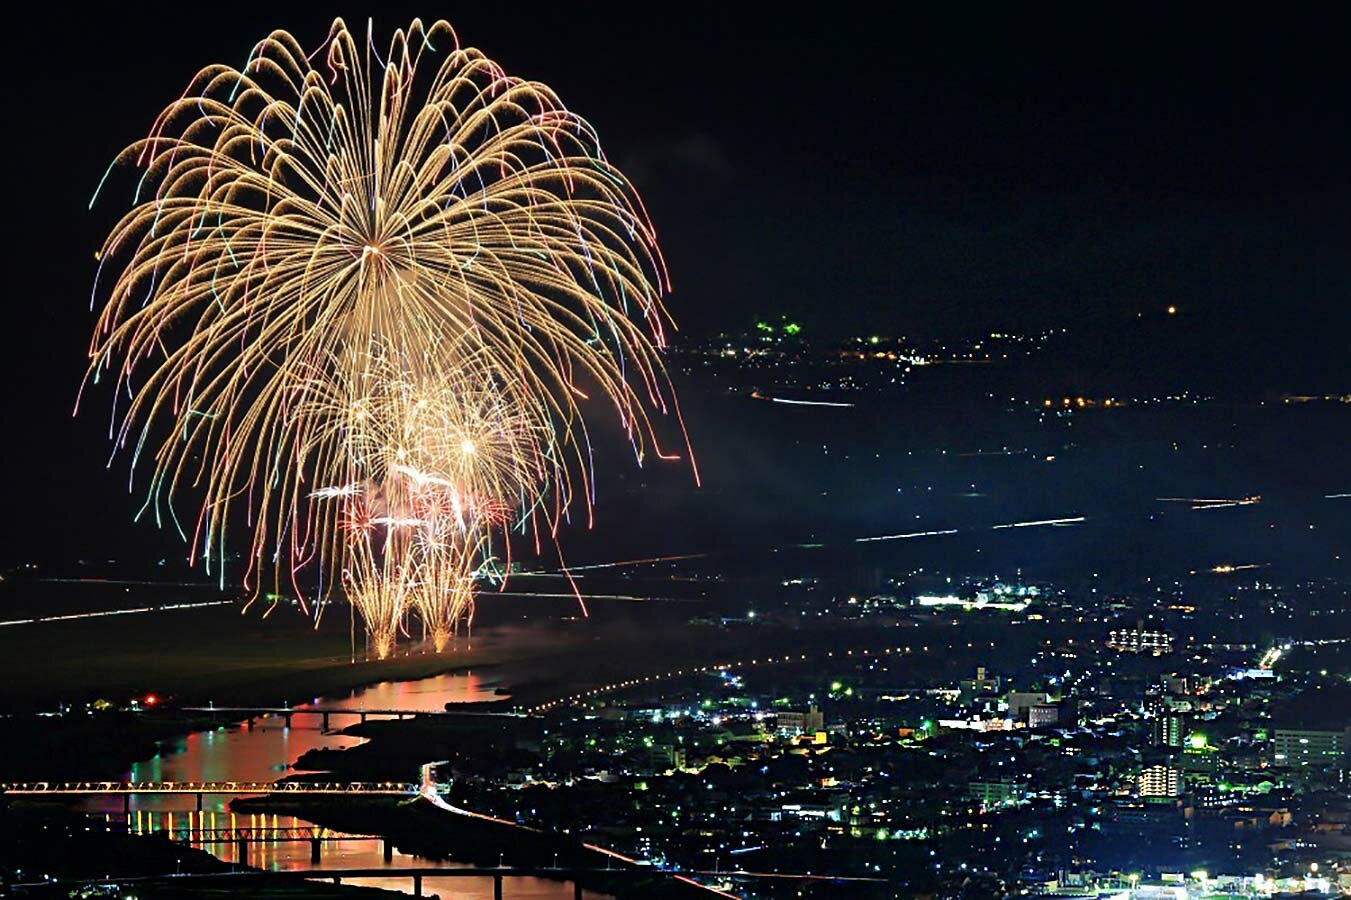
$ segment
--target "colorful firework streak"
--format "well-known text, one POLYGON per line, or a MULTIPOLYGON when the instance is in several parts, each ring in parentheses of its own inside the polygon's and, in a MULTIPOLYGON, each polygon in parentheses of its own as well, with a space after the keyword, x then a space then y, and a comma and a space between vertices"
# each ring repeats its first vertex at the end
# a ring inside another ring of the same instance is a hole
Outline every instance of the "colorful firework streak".
POLYGON ((291 34, 277 30, 253 47, 242 69, 210 65, 158 116, 149 135, 124 150, 113 163, 139 170, 132 208, 113 228, 100 252, 93 304, 110 283, 89 352, 86 382, 112 378, 116 390, 109 435, 136 470, 150 469, 145 512, 190 541, 190 554, 226 583, 227 535, 242 528, 251 538, 240 579, 253 596, 290 590, 317 616, 339 586, 360 612, 376 655, 386 655, 415 613, 439 647, 473 604, 473 579, 510 533, 525 536, 538 552, 570 518, 591 521, 594 487, 589 421, 596 407, 613 410, 638 462, 679 457, 660 448, 656 424, 668 416, 689 454, 678 406, 658 353, 672 324, 661 299, 670 286, 654 231, 635 190, 602 153, 594 130, 542 84, 513 78, 476 49, 462 47, 449 24, 413 22, 378 53, 369 23, 362 38, 337 19, 319 48, 308 54, 291 34), (185 492, 202 497, 196 516, 179 518, 174 500, 185 492))

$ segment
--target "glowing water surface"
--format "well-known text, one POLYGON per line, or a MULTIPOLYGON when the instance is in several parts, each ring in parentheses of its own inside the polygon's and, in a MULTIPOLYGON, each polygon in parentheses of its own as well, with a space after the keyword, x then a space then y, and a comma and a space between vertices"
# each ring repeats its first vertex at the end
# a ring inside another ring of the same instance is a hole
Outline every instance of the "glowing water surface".
MULTIPOLYGON (((364 739, 323 731, 319 714, 295 715, 289 728, 281 715, 256 718, 251 730, 245 722, 235 722, 210 731, 195 732, 165 747, 154 758, 134 765, 124 776, 129 781, 199 782, 206 781, 273 781, 296 772, 288 766, 312 748, 344 748, 363 743, 364 739)), ((328 832, 322 843, 319 863, 312 863, 310 840, 282 840, 247 844, 247 864, 268 870, 368 868, 389 868, 390 877, 351 879, 350 883, 412 893, 412 878, 396 875, 398 869, 408 867, 462 868, 465 864, 424 859, 395 851, 390 862, 385 862, 383 841, 328 832)), ((314 827, 311 823, 292 816, 268 814, 236 814, 227 809, 231 796, 206 795, 198 812, 195 794, 133 796, 127 823, 134 834, 167 831, 182 836, 247 829, 268 829, 275 833, 314 827)), ((373 685, 341 697, 311 698, 290 704, 298 708, 385 709, 440 711, 448 704, 497 699, 497 679, 468 673, 373 685)), ((444 900, 474 900, 492 897, 492 879, 423 877, 423 896, 439 895, 444 900)), ((504 880, 504 897, 528 900, 566 900, 574 895, 571 884, 535 878, 508 878, 504 880)), ((240 862, 238 845, 194 838, 187 842, 229 862, 240 862)), ((101 797, 88 800, 86 808, 120 820, 123 814, 123 797, 101 797)), ((358 712, 330 715, 330 728, 340 729, 359 720, 358 712)), ((408 781, 415 784, 419 773, 410 771, 408 781)))

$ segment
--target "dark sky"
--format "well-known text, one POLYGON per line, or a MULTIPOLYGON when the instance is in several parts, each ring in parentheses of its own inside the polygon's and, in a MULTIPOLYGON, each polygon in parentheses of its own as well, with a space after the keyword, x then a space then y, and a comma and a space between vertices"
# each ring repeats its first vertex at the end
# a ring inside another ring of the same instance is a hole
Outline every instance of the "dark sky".
MULTIPOLYGON (((93 319, 87 308, 95 248, 125 200, 111 195, 91 214, 85 204, 109 160, 208 62, 242 64, 254 40, 281 26, 312 47, 337 11, 356 24, 376 7, 382 36, 414 15, 450 18, 464 42, 481 48, 515 74, 543 80, 596 126, 609 155, 638 182, 659 230, 677 288, 670 307, 694 335, 745 327, 755 314, 800 316, 816 334, 876 331, 916 334, 1062 326, 1110 356, 1117 329, 1176 303, 1187 321, 1180 350, 1208 366, 1230 364, 1284 389, 1351 389, 1347 341, 1351 91, 1344 67, 1346 32, 1341 23, 1280 13, 1247 18, 1234 7, 1189 13, 1132 4, 1108 12, 958 8, 943 17, 876 11, 878 4, 815 4, 796 15, 788 3, 750 12, 736 4, 436 4, 420 7, 279 4, 116 4, 77 13, 51 2, 14 17, 5 29, 5 294, 3 332, 7 404, 8 557, 36 538, 28 524, 71 498, 66 477, 84 491, 107 448, 98 435, 99 403, 72 425, 68 417, 93 319)), ((124 522, 125 493, 106 485, 106 497, 124 522)))

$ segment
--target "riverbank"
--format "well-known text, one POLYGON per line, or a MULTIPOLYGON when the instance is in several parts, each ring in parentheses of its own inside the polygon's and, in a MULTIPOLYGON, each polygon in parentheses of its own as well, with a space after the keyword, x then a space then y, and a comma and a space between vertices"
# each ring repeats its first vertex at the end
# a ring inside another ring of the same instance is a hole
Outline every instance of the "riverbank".
MULTIPOLYGON (((559 690, 550 659, 575 644, 565 630, 541 625, 493 627, 441 654, 412 649, 391 660, 351 662, 350 656, 314 655, 314 648, 331 649, 331 641, 307 628, 298 636, 283 623, 273 635, 222 609, 167 613, 163 627, 191 619, 191 631, 178 643, 130 629, 121 621, 106 634, 89 622, 54 623, 0 630, 0 669, 12 677, 0 681, 0 740, 7 749, 0 757, 0 780, 120 780, 134 763, 152 759, 171 741, 234 724, 230 717, 180 712, 186 706, 277 706, 348 696, 366 686, 469 672, 492 672, 510 680, 517 671, 529 695, 542 695, 559 690), (135 656, 141 641, 156 645, 155 653, 135 656), (78 650, 81 666, 69 666, 71 651, 78 650)), ((506 696, 485 698, 476 708, 502 708, 511 701, 506 696)))
POLYGON ((434 653, 426 645, 409 643, 387 660, 367 659, 359 644, 354 655, 346 622, 330 616, 316 624, 292 610, 280 610, 266 620, 231 607, 210 607, 123 618, 51 622, 0 629, 0 671, 11 676, 0 680, 0 709, 11 711, 49 711, 60 706, 77 707, 100 699, 118 705, 150 696, 175 705, 275 705, 337 695, 376 682, 412 680, 455 671, 511 663, 544 651, 553 652, 572 643, 566 628, 551 622, 494 625, 457 640, 445 653, 434 653))
MULTIPOLYGON (((63 882, 143 878, 159 876, 227 873, 238 869, 203 851, 160 838, 139 837, 101 826, 76 812, 15 804, 0 805, 0 895, 39 898, 73 897, 69 883, 19 889, 14 886, 52 879, 63 882)), ((215 881, 195 885, 188 879, 166 882, 138 882, 128 893, 144 900, 238 896, 316 900, 379 900, 402 895, 377 889, 264 877, 237 888, 215 881)))

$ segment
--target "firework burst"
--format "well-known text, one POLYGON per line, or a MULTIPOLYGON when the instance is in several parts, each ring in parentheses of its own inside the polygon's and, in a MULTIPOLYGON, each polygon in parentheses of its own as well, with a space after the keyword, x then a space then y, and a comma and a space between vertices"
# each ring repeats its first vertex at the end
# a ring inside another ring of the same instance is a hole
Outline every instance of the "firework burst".
POLYGON ((669 288, 653 230, 633 188, 601 152, 594 130, 544 85, 511 77, 441 22, 396 31, 384 54, 338 19, 313 53, 281 30, 256 44, 242 68, 208 66, 115 163, 138 171, 133 207, 113 228, 102 248, 94 297, 106 296, 90 348, 87 380, 116 382, 110 437, 149 478, 145 512, 179 528, 197 558, 226 582, 227 534, 242 529, 250 539, 240 579, 251 593, 292 591, 317 614, 339 584, 360 611, 377 648, 387 653, 412 608, 431 630, 443 634, 472 602, 470 583, 493 538, 528 519, 552 539, 572 508, 590 509, 593 495, 587 418, 598 407, 611 407, 640 461, 660 455, 654 420, 680 416, 658 355, 670 323, 660 297, 669 288), (174 501, 190 493, 196 514, 179 518, 174 501))

